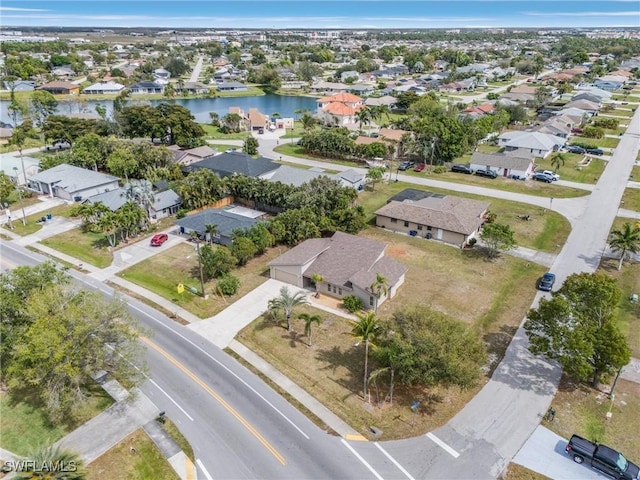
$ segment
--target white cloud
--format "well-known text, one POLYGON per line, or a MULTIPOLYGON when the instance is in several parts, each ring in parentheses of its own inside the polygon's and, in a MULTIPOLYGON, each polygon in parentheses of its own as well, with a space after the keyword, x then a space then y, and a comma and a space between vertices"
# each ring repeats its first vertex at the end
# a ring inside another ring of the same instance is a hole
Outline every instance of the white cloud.
POLYGON ((0 11, 6 11, 27 12, 45 12, 50 10, 44 9, 32 9, 26 8, 10 7, 6 7, 0 6, 0 11))

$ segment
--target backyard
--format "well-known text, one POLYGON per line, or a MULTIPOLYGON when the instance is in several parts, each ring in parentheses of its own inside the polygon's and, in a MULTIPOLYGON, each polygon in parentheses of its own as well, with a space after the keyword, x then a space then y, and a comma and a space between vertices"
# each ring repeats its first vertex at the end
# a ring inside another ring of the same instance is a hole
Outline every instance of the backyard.
MULTIPOLYGON (((289 332, 266 317, 260 317, 240 332, 237 338, 277 368, 364 435, 370 435, 369 426, 374 425, 383 430, 383 439, 402 438, 419 435, 445 423, 467 403, 484 381, 474 389, 401 387, 396 388, 394 405, 377 406, 377 392, 375 382, 370 385, 371 405, 365 404, 360 396, 363 366, 363 348, 350 333, 353 326, 349 320, 305 305, 294 313, 294 318, 300 313, 318 314, 322 319, 321 325, 314 328, 314 346, 307 348, 303 322, 294 319, 294 332, 289 332), (421 408, 414 417, 409 407, 415 399, 421 401, 421 408)), ((490 263, 472 251, 464 251, 447 246, 371 228, 363 232, 362 236, 386 242, 388 255, 409 267, 405 282, 394 299, 384 304, 377 313, 380 318, 387 319, 398 306, 423 303, 467 323, 480 332, 488 346, 491 361, 490 370, 496 365, 529 307, 533 297, 537 278, 544 272, 544 268, 507 256, 490 263)))

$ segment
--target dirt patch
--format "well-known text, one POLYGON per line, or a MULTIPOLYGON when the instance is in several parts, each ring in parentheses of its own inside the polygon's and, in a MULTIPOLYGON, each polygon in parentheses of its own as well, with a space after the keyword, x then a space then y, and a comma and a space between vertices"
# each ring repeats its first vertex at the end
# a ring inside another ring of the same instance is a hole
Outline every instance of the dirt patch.
POLYGON ((392 245, 387 247, 386 252, 389 256, 391 256, 395 258, 402 258, 406 256, 407 252, 405 248, 401 246, 396 245, 392 245))

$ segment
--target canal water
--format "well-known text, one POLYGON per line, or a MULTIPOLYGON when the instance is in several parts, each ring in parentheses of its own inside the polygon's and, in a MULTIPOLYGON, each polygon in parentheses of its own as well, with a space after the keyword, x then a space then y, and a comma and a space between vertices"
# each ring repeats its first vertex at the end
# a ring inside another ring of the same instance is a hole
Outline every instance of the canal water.
MULTIPOLYGON (((216 112, 220 118, 229 113, 229 107, 238 107, 247 112, 251 108, 256 108, 262 113, 270 116, 276 112, 282 117, 300 117, 294 112, 306 109, 312 112, 316 112, 316 99, 311 97, 268 94, 260 96, 183 99, 168 99, 145 101, 136 101, 134 95, 127 105, 146 104, 157 105, 161 103, 173 103, 181 105, 189 109, 198 123, 210 123, 210 112, 216 112)), ((109 117, 113 110, 113 100, 86 100, 87 96, 83 96, 81 101, 60 101, 57 112, 61 114, 78 113, 96 113, 95 107, 100 104, 106 108, 109 117)), ((7 110, 9 101, 0 101, 0 120, 6 123, 11 123, 7 110)))

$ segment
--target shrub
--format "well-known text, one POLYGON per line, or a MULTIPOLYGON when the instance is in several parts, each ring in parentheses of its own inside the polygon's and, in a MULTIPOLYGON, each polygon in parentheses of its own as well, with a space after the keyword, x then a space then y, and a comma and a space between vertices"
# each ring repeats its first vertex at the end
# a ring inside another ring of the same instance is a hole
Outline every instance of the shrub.
POLYGON ((611 118, 603 119, 605 118, 600 118, 595 120, 594 120, 593 124, 595 127, 599 127, 609 129, 617 129, 619 125, 619 121, 617 119, 611 118))
POLYGON ((603 128, 597 127, 590 127, 590 126, 584 128, 582 135, 583 136, 587 138, 603 138, 605 133, 603 128))
POLYGON ((224 295, 229 296, 234 295, 237 291, 240 284, 240 280, 236 277, 230 274, 224 274, 217 283, 217 291, 224 295))
POLYGON ((469 238, 468 245, 472 247, 477 243, 477 239, 474 237, 473 236, 470 240, 469 238))
POLYGON ((186 216, 187 210, 183 209, 179 209, 176 215, 176 218, 179 219, 183 218, 186 216))
POLYGON ((348 295, 343 298, 343 305, 349 312, 354 313, 363 310, 364 306, 361 299, 354 295, 348 295))
POLYGON ((439 174, 444 173, 448 170, 447 169, 444 165, 438 165, 433 169, 433 173, 439 174))

